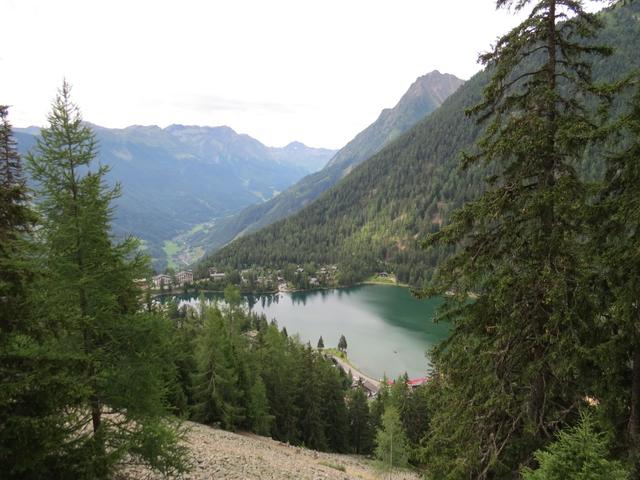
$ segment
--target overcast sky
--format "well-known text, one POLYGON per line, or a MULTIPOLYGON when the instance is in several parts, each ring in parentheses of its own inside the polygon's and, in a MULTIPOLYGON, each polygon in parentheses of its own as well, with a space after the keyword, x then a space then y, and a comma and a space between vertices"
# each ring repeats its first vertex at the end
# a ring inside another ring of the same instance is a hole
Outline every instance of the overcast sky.
POLYGON ((495 0, 172 0, 0 0, 3 40, 0 50, 0 103, 11 105, 10 118, 15 126, 44 125, 51 101, 65 76, 73 86, 73 98, 80 106, 85 120, 108 127, 123 127, 133 124, 166 126, 175 123, 216 126, 227 125, 239 132, 246 133, 271 146, 281 146, 295 140, 317 147, 339 148, 378 117, 380 110, 394 105, 417 77, 436 69, 467 79, 480 69, 476 62, 479 53, 487 50, 495 39, 517 23, 518 18, 505 11, 495 11, 495 0))

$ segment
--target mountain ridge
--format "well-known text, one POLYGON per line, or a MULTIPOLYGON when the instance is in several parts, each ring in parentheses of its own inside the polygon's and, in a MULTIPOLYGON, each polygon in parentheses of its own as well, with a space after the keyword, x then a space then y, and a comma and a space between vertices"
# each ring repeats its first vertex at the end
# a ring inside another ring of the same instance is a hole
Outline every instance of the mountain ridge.
POLYGON ((237 214, 220 220, 206 232, 198 232, 187 241, 208 251, 213 251, 238 237, 258 230, 281 219, 294 214, 314 200, 348 174, 356 166, 378 151, 385 145, 410 128, 440 105, 442 99, 453 92, 465 82, 450 74, 443 74, 436 70, 417 78, 392 109, 384 109, 374 121, 337 152, 322 170, 308 175, 273 199, 261 204, 248 207, 237 214))
MULTIPOLYGON (((165 242, 203 223, 237 212, 249 205, 269 199, 330 159, 336 151, 307 147, 300 143, 296 149, 268 147, 247 134, 238 134, 229 126, 213 127, 171 125, 163 129, 155 125, 133 125, 118 129, 111 129, 86 122, 95 133, 98 141, 98 161, 111 167, 106 179, 111 185, 119 181, 123 186, 122 195, 115 203, 114 233, 118 236, 135 235, 144 241, 157 269, 163 269, 166 265, 165 242)), ((32 148, 40 131, 37 127, 15 128, 16 138, 22 155, 32 148)))
MULTIPOLYGON (((354 170, 314 202, 296 214, 249 235, 239 238, 216 253, 208 256, 199 264, 233 268, 246 268, 250 266, 278 267, 291 264, 336 264, 340 266, 342 285, 360 281, 377 271, 393 271, 400 282, 420 287, 450 251, 440 247, 426 251, 421 248, 421 242, 428 234, 436 231, 446 222, 451 212, 483 191, 488 171, 477 166, 463 172, 459 168, 461 152, 473 147, 483 128, 465 114, 465 110, 481 101, 490 74, 480 71, 445 101, 442 106, 354 170)), ((640 69, 640 58, 634 53, 640 46, 638 23, 640 4, 636 3, 611 7, 600 14, 606 25, 596 41, 614 47, 612 57, 593 60, 594 78, 598 81, 609 81, 622 78, 635 69, 640 69)), ((585 158, 580 168, 584 175, 593 179, 602 169, 591 150, 592 157, 585 158)))

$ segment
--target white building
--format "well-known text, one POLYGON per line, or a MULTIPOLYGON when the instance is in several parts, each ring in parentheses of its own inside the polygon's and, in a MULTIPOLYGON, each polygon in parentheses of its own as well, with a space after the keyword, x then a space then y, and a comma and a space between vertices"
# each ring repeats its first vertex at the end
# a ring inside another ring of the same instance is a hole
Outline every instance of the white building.
POLYGON ((155 289, 170 288, 172 283, 171 281, 171 277, 168 275, 164 274, 160 274, 153 277, 153 284, 155 289))
POLYGON ((186 271, 184 271, 178 272, 175 276, 177 284, 181 286, 187 283, 193 283, 193 272, 190 270, 186 271))

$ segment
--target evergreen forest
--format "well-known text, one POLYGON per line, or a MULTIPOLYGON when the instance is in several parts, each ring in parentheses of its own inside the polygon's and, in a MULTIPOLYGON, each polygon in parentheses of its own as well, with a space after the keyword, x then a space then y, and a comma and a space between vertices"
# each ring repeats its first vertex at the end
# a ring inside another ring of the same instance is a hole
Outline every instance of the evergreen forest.
MULTIPOLYGON (((253 233, 238 238, 222 249, 204 258, 200 265, 242 269, 254 266, 282 268, 289 264, 337 264, 341 269, 341 284, 350 285, 381 271, 394 272, 399 282, 421 287, 430 280, 437 266, 453 252, 454 247, 442 245, 426 250, 422 248, 423 239, 449 222, 454 211, 484 191, 487 177, 493 173, 495 165, 480 163, 461 169, 462 151, 471 150, 486 127, 464 112, 481 101, 495 67, 487 65, 485 69, 466 82, 437 109, 412 129, 384 147, 380 152, 361 164, 318 199, 296 214, 253 233)), ((640 68, 640 57, 636 54, 639 44, 637 18, 640 8, 637 2, 619 2, 598 15, 604 27, 585 42, 605 45, 612 49, 611 56, 601 57, 588 52, 584 57, 592 66, 594 82, 617 82, 640 68)), ((598 150, 606 147, 591 145, 584 153, 577 168, 584 180, 601 180, 604 174, 604 162, 598 150)), ((612 106, 611 115, 622 114, 631 94, 626 90, 612 106)), ((522 71, 535 68, 536 60, 527 57, 518 68, 522 71)), ((587 108, 598 109, 588 100, 587 108)))
MULTIPOLYGON (((111 228, 120 187, 107 184, 108 167, 96 162, 99 146, 92 128, 84 122, 66 80, 58 91, 36 144, 23 158, 18 152, 7 106, 0 106, 0 473, 3 479, 108 479, 140 465, 168 478, 179 478, 193 467, 186 442, 186 419, 232 431, 252 432, 305 448, 374 457, 382 469, 409 468, 431 480, 613 480, 640 479, 640 140, 639 3, 634 1, 611 2, 601 13, 590 13, 579 0, 496 0, 496 7, 528 12, 523 22, 502 36, 479 59, 486 68, 458 90, 437 111, 361 165, 299 214, 230 244, 206 262, 237 268, 315 263, 340 265, 341 283, 353 283, 378 270, 391 270, 420 297, 445 297, 438 318, 451 324, 451 336, 428 353, 432 364, 429 380, 414 388, 406 374, 390 382, 385 378, 372 399, 363 384, 336 367, 321 336, 315 347, 244 307, 239 289, 229 284, 223 302, 200 301, 194 308, 152 298, 142 279, 151 275, 150 263, 134 237, 115 240, 111 228)), ((344 335, 337 344, 341 354, 349 350, 344 335)))

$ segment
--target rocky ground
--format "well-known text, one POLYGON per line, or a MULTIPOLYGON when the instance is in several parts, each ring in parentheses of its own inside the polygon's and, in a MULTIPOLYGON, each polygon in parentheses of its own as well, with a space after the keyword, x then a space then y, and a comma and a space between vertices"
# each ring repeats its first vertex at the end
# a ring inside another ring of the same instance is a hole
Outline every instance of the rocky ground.
MULTIPOLYGON (((372 461, 358 456, 329 454, 292 446, 264 437, 251 434, 236 434, 194 423, 187 423, 190 430, 187 440, 191 451, 193 470, 183 478, 191 480, 218 479, 232 479, 236 480, 261 479, 271 480, 288 479, 331 480, 392 478, 396 480, 412 480, 420 478, 418 474, 408 471, 396 472, 390 477, 377 471, 372 461)), ((128 468, 120 478, 129 480, 154 479, 162 478, 140 468, 128 468)))

